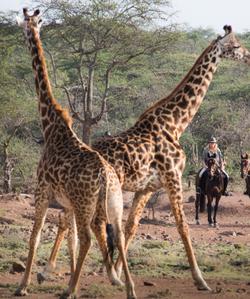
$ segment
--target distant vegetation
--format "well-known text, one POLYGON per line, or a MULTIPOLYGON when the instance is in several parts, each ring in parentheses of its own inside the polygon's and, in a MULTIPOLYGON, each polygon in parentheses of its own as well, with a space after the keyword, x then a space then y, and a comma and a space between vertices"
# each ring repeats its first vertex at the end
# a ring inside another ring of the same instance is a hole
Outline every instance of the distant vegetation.
MULTIPOLYGON (((135 1, 127 1, 126 7, 119 6, 120 1, 95 1, 95 5, 80 3, 78 7, 71 5, 72 1, 47 1, 40 1, 41 11, 49 8, 45 14, 45 21, 41 34, 54 93, 59 102, 71 111, 74 121, 74 127, 79 137, 88 142, 100 137, 108 131, 112 134, 119 133, 132 125, 146 108, 171 91, 188 71, 204 48, 216 37, 216 33, 209 29, 198 29, 182 30, 173 24, 167 9, 163 10, 159 3, 168 3, 168 1, 135 1), (157 23, 165 23, 165 28, 156 28, 157 23), (159 22, 159 18, 168 18, 165 22, 159 22)), ((25 44, 22 30, 15 25, 14 15, 0 13, 0 108, 0 193, 4 187, 4 170, 6 166, 6 141, 12 191, 32 192, 34 186, 36 169, 42 142, 31 60, 25 44)), ((250 69, 246 66, 224 60, 220 65, 203 103, 195 118, 181 138, 181 143, 187 155, 187 164, 184 177, 198 170, 202 149, 211 135, 215 135, 227 160, 227 171, 234 180, 239 180, 240 142, 245 150, 250 150, 250 103, 249 99, 250 89, 250 69)), ((242 43, 250 49, 250 31, 239 36, 242 43)))

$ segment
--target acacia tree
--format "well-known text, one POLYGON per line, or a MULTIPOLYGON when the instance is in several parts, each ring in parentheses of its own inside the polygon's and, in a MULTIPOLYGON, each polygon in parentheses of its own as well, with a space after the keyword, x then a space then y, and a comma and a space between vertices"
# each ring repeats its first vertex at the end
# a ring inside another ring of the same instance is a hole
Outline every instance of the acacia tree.
POLYGON ((17 131, 20 128, 22 121, 21 119, 18 124, 13 127, 11 134, 10 133, 6 139, 5 139, 1 145, 2 145, 3 151, 3 192, 6 193, 10 193, 12 190, 12 173, 14 169, 15 163, 15 159, 11 157, 10 156, 9 151, 9 147, 11 142, 17 131))
POLYGON ((107 102, 109 95, 112 73, 120 68, 129 67, 140 57, 144 55, 151 55, 156 52, 168 49, 176 37, 174 30, 174 25, 169 22, 170 15, 166 12, 170 1, 158 0, 142 1, 134 0, 124 1, 98 0, 94 1, 42 0, 37 2, 44 8, 47 21, 44 32, 44 39, 47 45, 46 50, 51 60, 53 68, 55 85, 61 87, 65 92, 73 118, 79 121, 82 126, 82 138, 85 143, 90 143, 91 128, 100 121, 107 109, 107 102), (67 72, 67 77, 60 81, 56 76, 59 69, 67 72), (168 26, 156 27, 156 21, 160 21, 168 26), (49 45, 53 40, 53 49, 49 45))

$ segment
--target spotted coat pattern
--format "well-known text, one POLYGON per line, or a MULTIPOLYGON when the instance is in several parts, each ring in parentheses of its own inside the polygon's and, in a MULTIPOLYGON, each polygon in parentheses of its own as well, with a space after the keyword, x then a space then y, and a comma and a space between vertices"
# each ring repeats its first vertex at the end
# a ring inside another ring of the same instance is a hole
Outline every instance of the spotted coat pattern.
MULTIPOLYGON (((22 24, 31 54, 35 78, 35 82, 45 143, 37 171, 37 187, 35 193, 35 220, 30 240, 30 245, 26 268, 22 282, 17 290, 16 295, 26 295, 30 280, 31 268, 40 237, 41 232, 45 219, 51 193, 72 217, 76 224, 78 237, 80 241, 80 245, 77 263, 75 264, 74 257, 71 263, 71 276, 69 287, 60 298, 75 298, 80 272, 85 258, 91 244, 91 227, 94 232, 99 244, 110 281, 114 284, 123 285, 115 271, 113 262, 108 249, 107 242, 106 223, 112 224, 114 232, 115 242, 122 257, 126 282, 127 298, 132 299, 136 298, 134 287, 127 265, 124 248, 125 244, 121 226, 123 205, 121 186, 115 171, 97 151, 93 150, 78 139, 71 127, 71 120, 67 112, 57 103, 52 94, 42 47, 39 34, 40 24, 39 10, 36 10, 32 16, 28 15, 27 9, 24 9, 24 20, 22 24)), ((76 248, 71 244, 71 250, 74 254, 76 248)), ((72 225, 72 234, 74 234, 74 225, 72 225)))
MULTIPOLYGON (((209 289, 201 274, 195 258, 183 209, 183 200, 181 179, 185 164, 185 155, 179 143, 179 138, 191 121, 198 110, 207 91, 221 59, 226 58, 250 64, 250 54, 239 42, 232 31, 231 26, 224 26, 225 35, 216 39, 204 50, 188 73, 176 88, 166 97, 157 102, 143 113, 133 127, 116 136, 106 138, 92 145, 114 168, 120 180, 123 190, 134 191, 135 195, 132 207, 126 225, 125 233, 126 241, 126 249, 134 236, 144 207, 153 192, 160 188, 165 188, 169 196, 172 210, 176 220, 177 227, 183 241, 190 265, 193 278, 198 289, 209 289)), ((118 275, 121 271, 121 264, 118 259, 116 266, 118 275)))

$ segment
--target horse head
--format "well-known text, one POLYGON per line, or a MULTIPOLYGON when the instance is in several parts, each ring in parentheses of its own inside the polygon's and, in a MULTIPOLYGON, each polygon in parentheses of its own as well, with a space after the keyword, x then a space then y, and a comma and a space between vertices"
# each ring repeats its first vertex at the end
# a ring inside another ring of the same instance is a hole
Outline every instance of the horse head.
POLYGON ((210 178, 214 177, 215 175, 220 173, 220 168, 216 159, 216 155, 215 153, 213 154, 208 153, 208 158, 207 162, 208 172, 210 178))
POLYGON ((247 153, 243 154, 241 154, 241 178, 242 178, 246 177, 249 171, 250 171, 250 167, 249 158, 247 153))

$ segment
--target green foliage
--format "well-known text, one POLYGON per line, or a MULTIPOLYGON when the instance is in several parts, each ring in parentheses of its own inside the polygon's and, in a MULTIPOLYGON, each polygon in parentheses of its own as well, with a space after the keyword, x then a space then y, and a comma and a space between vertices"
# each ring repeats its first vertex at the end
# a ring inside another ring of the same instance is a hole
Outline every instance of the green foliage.
MULTIPOLYGON (((180 31, 175 26, 164 28, 156 28, 157 19, 164 16, 161 5, 169 1, 134 1, 97 1, 93 2, 75 1, 35 1, 45 8, 51 3, 51 9, 47 11, 45 23, 41 35, 54 94, 63 106, 68 106, 67 99, 62 87, 72 88, 81 85, 78 73, 80 58, 84 58, 80 66, 84 80, 88 77, 89 64, 93 59, 93 55, 81 56, 83 50, 92 50, 96 53, 93 110, 93 115, 99 114, 102 102, 102 96, 105 90, 105 70, 118 59, 123 63, 118 63, 112 70, 109 83, 107 108, 103 118, 92 130, 93 138, 99 137, 107 131, 116 134, 133 125, 141 113, 157 100, 168 95, 190 69, 198 56, 216 35, 212 30, 200 28, 192 30, 180 31), (128 22, 128 14, 119 15, 124 4, 123 10, 133 3, 141 15, 128 22), (144 48, 145 54, 135 56, 144 48), (135 55, 134 59, 129 60, 130 55, 135 55), (153 7, 151 15, 148 7, 153 7), (150 44, 154 44, 154 49, 150 48, 150 44)), ((16 125, 22 123, 10 143, 9 150, 10 156, 15 162, 13 174, 13 188, 18 191, 31 190, 34 186, 35 176, 40 150, 33 137, 41 137, 39 115, 37 111, 37 104, 30 56, 26 48, 22 31, 13 23, 14 15, 0 13, 0 80, 1 84, 0 95, 0 185, 1 185, 3 161, 2 144, 12 133, 16 125)), ((240 140, 245 151, 250 150, 250 121, 248 116, 250 111, 249 88, 250 73, 247 66, 224 60, 220 65, 207 94, 197 114, 181 138, 181 143, 187 156, 185 177, 199 169, 202 150, 211 135, 215 135, 227 162, 226 169, 234 179, 239 179, 240 140)), ((240 35, 241 42, 250 48, 250 33, 240 35)), ((75 122, 73 127, 81 138, 82 129, 79 123, 75 122)), ((82 101, 80 95, 74 104, 81 110, 82 101)))

